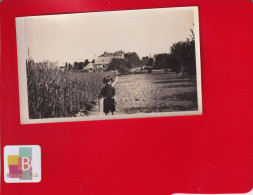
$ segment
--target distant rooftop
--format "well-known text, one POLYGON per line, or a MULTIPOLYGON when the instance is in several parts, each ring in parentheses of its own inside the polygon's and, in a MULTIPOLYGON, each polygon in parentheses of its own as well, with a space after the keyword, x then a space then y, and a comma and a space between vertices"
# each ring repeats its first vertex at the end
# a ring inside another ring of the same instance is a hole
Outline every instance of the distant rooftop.
POLYGON ((103 52, 105 53, 99 56, 100 57, 112 57, 121 56, 125 54, 126 53, 122 50, 118 51, 116 51, 115 53, 103 52))

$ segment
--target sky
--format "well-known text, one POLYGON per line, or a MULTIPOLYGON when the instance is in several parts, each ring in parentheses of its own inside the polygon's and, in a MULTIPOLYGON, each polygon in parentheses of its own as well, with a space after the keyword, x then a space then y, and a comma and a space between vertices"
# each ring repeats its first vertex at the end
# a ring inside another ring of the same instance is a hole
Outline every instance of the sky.
POLYGON ((48 60, 53 62, 58 61, 62 64, 66 62, 72 63, 76 61, 80 62, 89 59, 90 61, 105 52, 115 52, 121 50, 128 52, 136 52, 140 57, 163 53, 168 53, 173 43, 186 40, 191 34, 190 29, 193 29, 194 13, 192 9, 165 8, 161 9, 152 9, 124 11, 100 12, 73 14, 52 15, 42 16, 23 17, 16 22, 24 22, 24 29, 25 49, 30 51, 30 55, 37 62, 48 60))

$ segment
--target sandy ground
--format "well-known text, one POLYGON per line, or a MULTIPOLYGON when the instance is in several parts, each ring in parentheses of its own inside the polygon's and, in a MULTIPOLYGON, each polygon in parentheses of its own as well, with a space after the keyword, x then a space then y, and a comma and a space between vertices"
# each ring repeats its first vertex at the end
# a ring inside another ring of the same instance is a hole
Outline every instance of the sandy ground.
MULTIPOLYGON (((185 79, 180 77, 174 73, 170 73, 166 74, 162 71, 158 71, 151 74, 136 74, 119 76, 114 86, 116 90, 116 98, 117 102, 116 113, 117 115, 122 114, 147 113, 158 112, 187 111, 197 110, 197 93, 196 80, 185 79)), ((102 106, 100 110, 97 105, 89 115, 103 115, 102 110, 102 106)))

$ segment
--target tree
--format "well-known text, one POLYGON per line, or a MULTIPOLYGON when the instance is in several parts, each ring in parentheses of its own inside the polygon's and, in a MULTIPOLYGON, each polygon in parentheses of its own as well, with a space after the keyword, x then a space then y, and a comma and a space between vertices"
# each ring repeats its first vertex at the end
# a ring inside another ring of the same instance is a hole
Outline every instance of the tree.
POLYGON ((129 72, 131 68, 131 67, 127 62, 125 59, 121 59, 113 58, 115 59, 111 59, 113 60, 109 63, 107 71, 108 70, 118 70, 121 74, 125 74, 129 73, 129 72))
POLYGON ((154 59, 153 58, 149 58, 148 61, 148 66, 150 66, 150 67, 154 65, 154 59))
POLYGON ((189 72, 191 76, 191 80, 193 76, 196 76, 196 62, 195 47, 195 35, 192 29, 190 29, 190 30, 192 34, 190 37, 191 38, 187 40, 187 41, 189 45, 189 54, 188 59, 189 61, 188 60, 189 64, 189 72))
POLYGON ((68 66, 68 70, 73 70, 73 64, 72 66, 69 62, 68 66))
POLYGON ((78 70, 82 70, 84 67, 84 62, 79 62, 78 65, 78 70))
POLYGON ((84 67, 85 67, 90 63, 88 59, 87 58, 84 62, 84 67))
POLYGON ((128 66, 133 67, 131 68, 138 67, 141 65, 141 61, 140 61, 139 57, 136 52, 128 52, 130 53, 125 53, 124 56, 124 58, 128 64, 128 66))
POLYGON ((177 60, 176 56, 173 54, 168 55, 170 56, 169 59, 171 67, 171 71, 178 73, 182 70, 181 69, 180 65, 177 60))
POLYGON ((74 70, 78 70, 78 65, 79 67, 78 62, 74 62, 74 67, 73 68, 74 70))
POLYGON ((183 75, 184 77, 186 73, 189 73, 191 77, 192 80, 194 75, 196 75, 196 67, 195 48, 195 37, 194 33, 192 29, 190 29, 192 34, 186 41, 181 41, 173 44, 170 50, 172 57, 171 56, 172 64, 172 70, 176 71, 177 72, 179 70, 183 71, 183 75))
POLYGON ((74 70, 82 70, 84 67, 84 62, 74 62, 74 70))
POLYGON ((142 56, 141 65, 144 66, 148 66, 149 64, 149 57, 147 56, 143 57, 142 56))
POLYGON ((170 68, 169 55, 169 54, 164 53, 162 54, 158 54, 155 56, 155 60, 154 69, 166 69, 170 68))

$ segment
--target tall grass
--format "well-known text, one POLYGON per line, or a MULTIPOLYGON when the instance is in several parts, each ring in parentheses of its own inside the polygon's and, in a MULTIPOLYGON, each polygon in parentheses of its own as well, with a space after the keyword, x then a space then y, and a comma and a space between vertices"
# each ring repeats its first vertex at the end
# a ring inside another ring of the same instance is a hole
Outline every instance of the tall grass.
POLYGON ((51 118, 70 117, 75 116, 78 112, 82 112, 84 114, 88 114, 88 113, 96 103, 97 95, 100 91, 103 85, 102 81, 105 75, 112 74, 111 72, 87 73, 80 72, 74 71, 61 71, 57 69, 49 68, 43 63, 39 64, 35 64, 28 61, 26 66, 27 72, 28 103, 29 109, 29 119, 47 118, 51 118))

